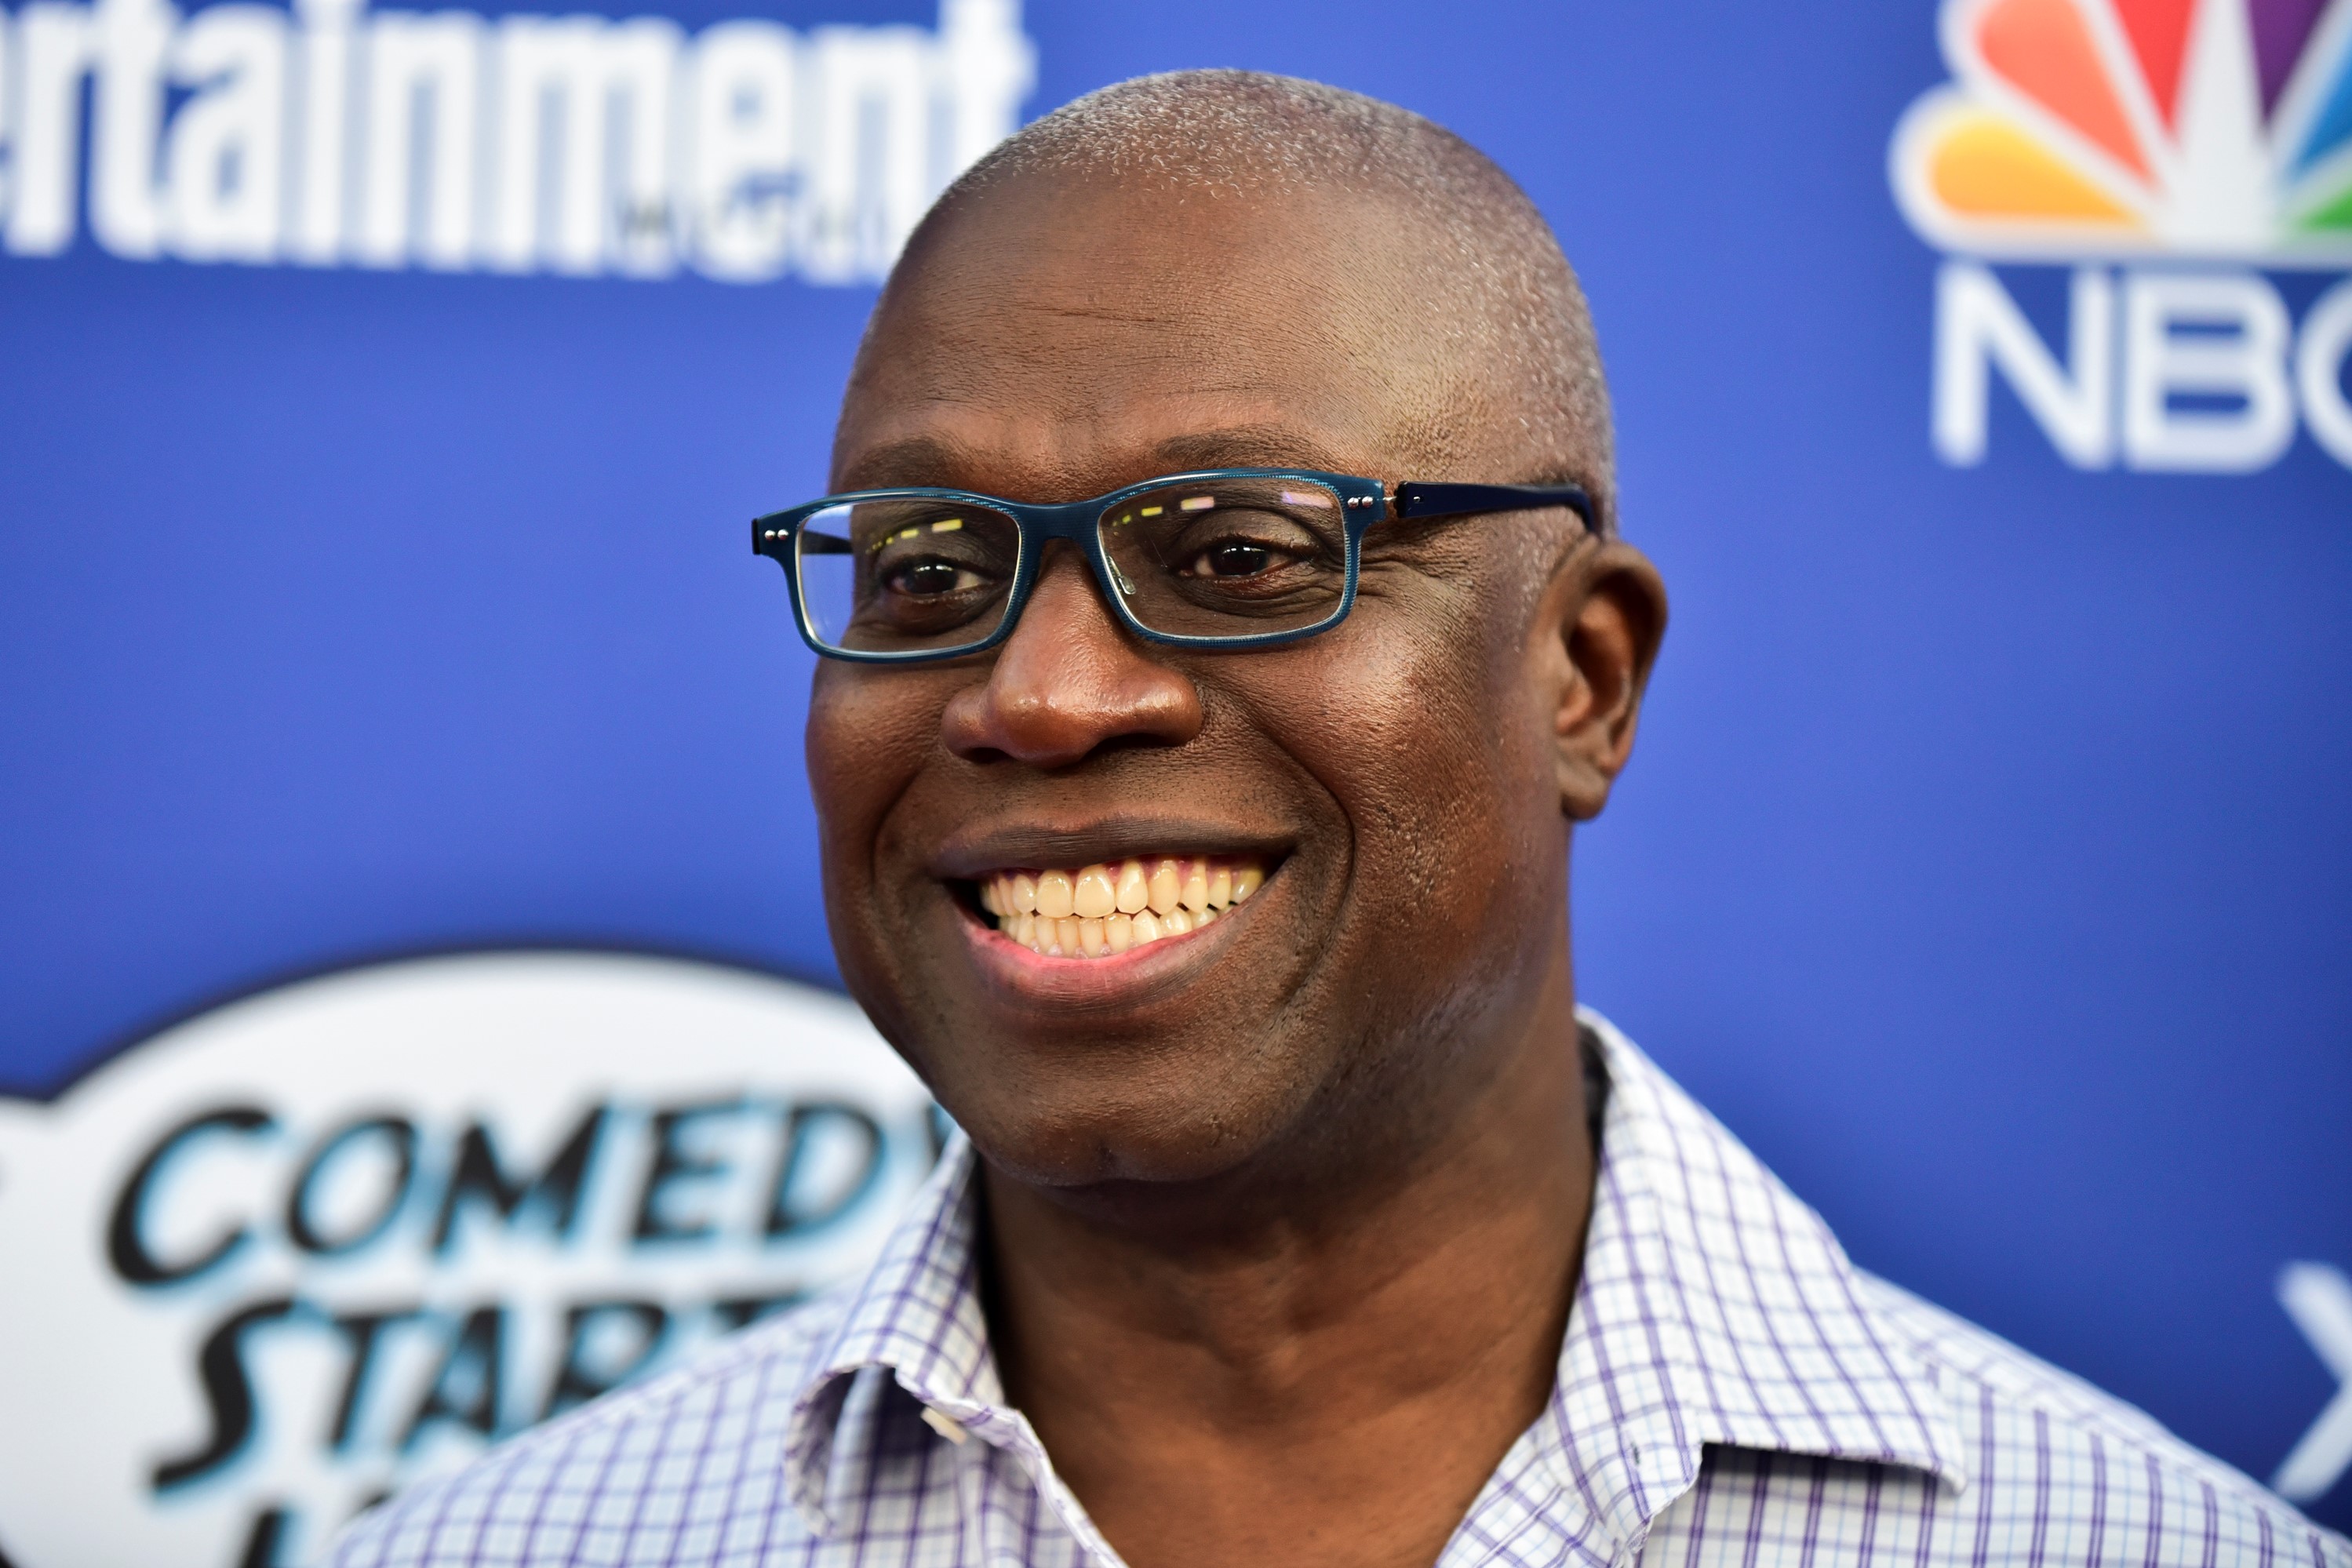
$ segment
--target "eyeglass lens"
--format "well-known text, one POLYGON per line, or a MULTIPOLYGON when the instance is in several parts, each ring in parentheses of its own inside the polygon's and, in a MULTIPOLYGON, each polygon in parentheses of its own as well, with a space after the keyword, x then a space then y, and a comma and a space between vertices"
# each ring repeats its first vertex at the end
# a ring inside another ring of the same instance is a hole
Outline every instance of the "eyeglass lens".
POLYGON ((796 539, 797 580, 810 628, 820 643, 854 652, 947 651, 986 640, 1003 622, 1019 562, 1020 531, 1011 517, 982 506, 907 497, 828 507, 805 519, 796 539))
POLYGON ((1348 536, 1340 496, 1318 483, 1284 478, 1223 478, 1166 487, 1126 498, 1105 512, 1097 526, 1118 591, 1139 623, 1158 632, 1202 637, 1244 637, 1307 628, 1330 618, 1344 600, 1348 536))
MULTIPOLYGON (((1344 601, 1348 540, 1341 497, 1313 480, 1252 478, 1197 480, 1129 497, 1105 511, 1097 527, 1114 590, 1140 625, 1171 635, 1235 638, 1304 629, 1328 620, 1344 601)), ((798 530, 796 566, 804 612, 819 643, 854 652, 942 652, 983 642, 1001 627, 1020 559, 1020 529, 1004 512, 967 503, 903 497, 844 504, 811 515, 798 530)))

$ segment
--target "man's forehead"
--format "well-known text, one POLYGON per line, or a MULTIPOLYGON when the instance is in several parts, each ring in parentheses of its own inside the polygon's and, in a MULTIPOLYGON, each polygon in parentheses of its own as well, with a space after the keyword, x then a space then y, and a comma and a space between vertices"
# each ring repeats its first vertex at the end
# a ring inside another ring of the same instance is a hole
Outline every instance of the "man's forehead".
POLYGON ((834 449, 835 487, 925 482, 1067 499, 1187 466, 1308 466, 1380 477, 1583 482, 1609 527, 1614 513, 1608 395, 1581 292, 1544 219, 1502 171, 1452 134, 1394 108, 1308 83, 1213 71, 1150 78, 1093 95, 1024 129, 964 174, 919 225, 877 308, 848 385, 834 449), (1274 441, 1230 436, 1276 426, 1274 441))
POLYGON ((932 230, 885 297, 845 400, 835 455, 837 487, 934 483, 976 488, 1016 476, 1035 486, 1083 497, 1155 474, 1218 466, 1293 466, 1374 473, 1428 413, 1447 334, 1405 305, 1391 260, 1310 223, 1299 235, 1232 244, 1276 209, 1296 221, 1320 199, 1234 197, 1216 202, 1083 192, 1065 203, 1052 193, 993 202, 932 230))

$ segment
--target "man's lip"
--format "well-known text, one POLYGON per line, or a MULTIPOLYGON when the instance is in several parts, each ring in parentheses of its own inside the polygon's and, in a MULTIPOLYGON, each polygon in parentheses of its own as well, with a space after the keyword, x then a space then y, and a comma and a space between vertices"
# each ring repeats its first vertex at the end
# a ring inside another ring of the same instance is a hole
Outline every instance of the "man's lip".
POLYGON ((927 870, 939 880, 975 879, 999 871, 1079 867, 1159 855, 1255 856, 1271 865, 1287 854, 1293 841, 1285 836, 1238 829, 1230 823, 1213 823, 1195 819, 1121 817, 1078 823, 996 823, 963 830, 950 837, 931 854, 927 870))
POLYGON ((1247 910, 1237 907, 1209 927, 1118 954, 1091 958, 1042 956, 1010 940, 983 919, 967 911, 959 927, 985 985, 1003 1000, 1023 1006, 1049 1006, 1061 1017, 1072 1012, 1124 1011, 1173 994, 1213 967, 1244 920, 1259 907, 1254 901, 1247 910))

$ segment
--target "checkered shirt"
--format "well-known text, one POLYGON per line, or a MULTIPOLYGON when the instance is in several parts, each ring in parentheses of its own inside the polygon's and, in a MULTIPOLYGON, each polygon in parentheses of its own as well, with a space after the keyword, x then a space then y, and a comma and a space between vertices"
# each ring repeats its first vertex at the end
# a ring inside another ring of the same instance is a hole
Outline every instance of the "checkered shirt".
MULTIPOLYGON (((1582 1568, 1922 1568, 2110 1564, 2120 1568, 2352 1568, 2352 1546, 2124 1404, 1852 1266, 1822 1220, 1603 1019, 1585 1013, 1609 1084, 1593 1218, 1550 1404, 1489 1479, 1441 1557, 1440 1566, 1576 1564, 1582 1568)), ((1118 1562, 1002 1388, 978 1292, 974 1156, 959 1138, 867 1276, 853 1289, 747 1330, 683 1366, 505 1444, 459 1473, 408 1491, 358 1521, 327 1554, 329 1568, 1115 1568, 1118 1562)))

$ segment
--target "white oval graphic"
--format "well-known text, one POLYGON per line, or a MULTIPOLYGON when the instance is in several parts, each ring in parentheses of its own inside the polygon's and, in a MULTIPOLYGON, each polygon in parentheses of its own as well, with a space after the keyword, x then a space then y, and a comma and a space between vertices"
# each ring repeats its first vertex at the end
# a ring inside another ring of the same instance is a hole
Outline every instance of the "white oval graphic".
POLYGON ((866 1265, 937 1151, 928 1096, 852 1004, 828 991, 677 958, 579 953, 496 953, 402 961, 305 981, 223 1007, 123 1051, 48 1105, 0 1100, 0 1552, 15 1568, 265 1568, 305 1563, 349 1516, 373 1499, 866 1265))

